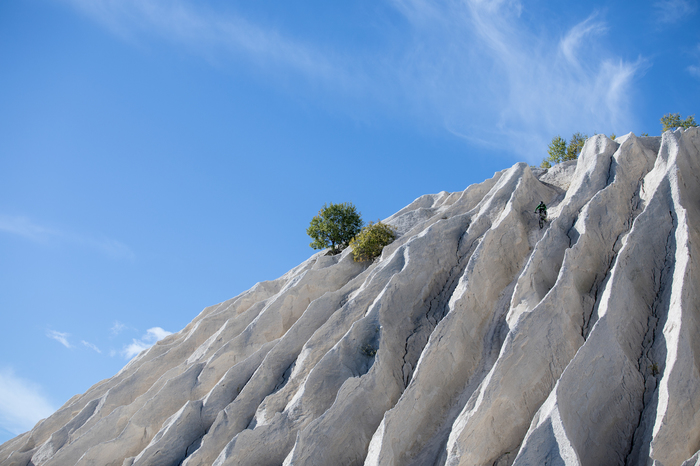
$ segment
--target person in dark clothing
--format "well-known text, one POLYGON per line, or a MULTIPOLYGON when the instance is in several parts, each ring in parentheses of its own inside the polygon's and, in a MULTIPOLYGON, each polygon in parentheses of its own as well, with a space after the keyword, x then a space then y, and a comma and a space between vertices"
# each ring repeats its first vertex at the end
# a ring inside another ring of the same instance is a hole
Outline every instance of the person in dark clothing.
POLYGON ((540 229, 543 228, 545 222, 547 218, 547 208, 543 201, 542 200, 535 210, 535 213, 539 213, 539 223, 540 229))

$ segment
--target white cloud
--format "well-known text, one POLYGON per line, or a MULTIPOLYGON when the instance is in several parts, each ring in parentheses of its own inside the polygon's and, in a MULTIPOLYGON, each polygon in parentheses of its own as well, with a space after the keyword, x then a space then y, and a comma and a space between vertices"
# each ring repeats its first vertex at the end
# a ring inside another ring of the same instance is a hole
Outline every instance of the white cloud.
POLYGON ((654 7, 658 14, 657 18, 663 23, 674 23, 694 14, 697 10, 698 2, 693 0, 661 0, 654 3, 654 7))
POLYGON ((448 130, 473 142, 497 141, 500 146, 533 162, 539 162, 552 135, 572 131, 591 132, 595 130, 620 131, 634 126, 631 104, 634 79, 645 69, 646 61, 641 58, 633 62, 620 59, 602 45, 600 39, 609 29, 600 13, 594 12, 567 29, 543 28, 535 30, 523 16, 523 5, 514 1, 466 0, 462 2, 411 0, 411 9, 399 8, 413 26, 413 46, 396 73, 405 95, 423 96, 423 104, 416 113, 433 114, 443 121, 448 130), (430 11, 430 20, 424 20, 410 12, 430 11))
POLYGON ((84 340, 81 341, 83 345, 101 354, 101 350, 95 345, 91 343, 84 340))
MULTIPOLYGON (((329 44, 315 45, 253 23, 231 11, 216 13, 190 0, 67 0, 87 15, 129 40, 140 40, 153 35, 192 50, 208 58, 238 60, 241 56, 260 66, 280 66, 297 71, 311 79, 320 79, 341 94, 356 94, 363 97, 366 106, 379 105, 383 110, 394 109, 404 117, 408 114, 424 123, 443 122, 444 128, 473 142, 496 141, 499 146, 533 162, 541 160, 548 141, 553 134, 580 131, 624 131, 634 126, 631 102, 634 80, 645 68, 646 60, 624 61, 602 45, 600 39, 609 29, 601 13, 594 12, 567 28, 547 27, 535 28, 526 5, 517 0, 386 0, 407 21, 377 33, 382 37, 375 48, 353 53, 331 49, 329 44)), ((686 0, 658 1, 669 9, 696 4, 686 0)))
POLYGON ((60 233, 56 231, 36 224, 26 217, 20 216, 8 216, 0 214, 0 231, 15 234, 37 242, 47 242, 52 238, 60 235, 60 233))
POLYGON ((11 216, 0 214, 0 231, 17 235, 36 242, 44 244, 55 243, 69 243, 95 250, 114 259, 123 259, 132 261, 135 259, 135 255, 129 247, 121 242, 104 237, 98 238, 86 235, 80 235, 40 225, 36 223, 24 216, 11 216))
POLYGON ((340 79, 339 71, 324 54, 315 48, 272 29, 261 28, 230 11, 226 13, 211 11, 195 2, 187 1, 141 0, 66 0, 80 10, 125 39, 133 41, 143 35, 155 34, 171 42, 185 46, 208 58, 214 59, 221 54, 229 55, 242 53, 259 64, 283 64, 298 70, 309 76, 340 79))
POLYGON ((117 335, 127 328, 128 327, 124 324, 118 321, 114 321, 114 322, 110 330, 111 334, 116 336, 117 335))
POLYGON ((10 432, 17 435, 29 430, 40 420, 47 417, 53 413, 55 409, 42 393, 41 387, 33 382, 18 377, 11 368, 1 368, 0 373, 0 426, 10 432))
MULTIPOLYGON (((691 65, 687 67, 687 71, 694 77, 700 79, 700 63, 699 61, 698 65, 691 65)), ((700 56, 700 43, 696 45, 695 52, 694 54, 696 58, 700 56)))
POLYGON ((147 335, 152 339, 154 339, 154 342, 157 341, 161 340, 168 336, 172 334, 172 332, 167 331, 159 327, 155 327, 147 330, 147 335))
POLYGON ((68 338, 70 334, 53 330, 48 330, 46 334, 48 337, 54 339, 59 342, 67 348, 73 348, 73 346, 69 343, 68 338))
POLYGON ((127 359, 131 359, 142 351, 151 347, 158 341, 173 333, 159 327, 155 327, 147 330, 146 334, 142 336, 140 340, 133 339, 131 344, 127 345, 122 351, 122 355, 127 359))
POLYGON ((569 63, 578 67, 580 66, 579 61, 579 56, 580 50, 585 41, 586 37, 590 36, 594 37, 602 34, 607 31, 606 25, 600 21, 594 21, 598 13, 593 13, 587 19, 571 28, 561 40, 559 46, 561 52, 569 63))
POLYGON ((151 347, 153 344, 147 344, 142 341, 134 339, 132 343, 125 347, 122 353, 125 359, 130 359, 145 350, 151 347))

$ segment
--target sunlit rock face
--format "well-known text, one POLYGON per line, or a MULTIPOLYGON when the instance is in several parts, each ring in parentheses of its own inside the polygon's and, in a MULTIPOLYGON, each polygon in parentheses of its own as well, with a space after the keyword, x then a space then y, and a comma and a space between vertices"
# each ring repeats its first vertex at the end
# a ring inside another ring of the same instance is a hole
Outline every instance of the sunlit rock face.
POLYGON ((207 308, 185 328, 140 354, 113 378, 102 381, 26 433, 0 446, 0 465, 288 465, 658 465, 700 465, 700 239, 700 128, 649 137, 624 136, 613 141, 600 134, 588 140, 579 159, 544 171, 520 163, 465 191, 423 196, 385 221, 397 227, 400 236, 373 263, 355 263, 349 250, 335 257, 318 253, 277 280, 261 283, 229 301, 207 308), (543 200, 549 207, 549 220, 541 230, 534 209, 543 200))

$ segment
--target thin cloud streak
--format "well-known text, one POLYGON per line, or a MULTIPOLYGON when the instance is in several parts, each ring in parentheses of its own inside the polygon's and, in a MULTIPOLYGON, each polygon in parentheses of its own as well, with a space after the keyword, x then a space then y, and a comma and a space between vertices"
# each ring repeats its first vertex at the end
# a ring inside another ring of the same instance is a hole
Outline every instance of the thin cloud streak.
POLYGON ((143 34, 155 34, 171 42, 183 45, 214 61, 223 51, 225 55, 242 53, 259 65, 281 65, 295 69, 308 77, 329 80, 345 80, 344 72, 330 59, 314 47, 274 30, 262 28, 233 13, 218 14, 188 1, 138 0, 66 0, 78 9, 127 40, 138 42, 138 37, 143 34))
MULTIPOLYGON (((700 79, 700 62, 699 60, 698 65, 691 65, 686 68, 690 75, 696 78, 700 79)), ((700 44, 698 44, 695 48, 694 54, 696 58, 700 57, 700 44)))
POLYGON ((91 349, 100 354, 102 353, 100 349, 95 345, 91 343, 84 340, 82 340, 81 343, 85 346, 91 349))
POLYGON ((587 36, 594 36, 601 35, 607 31, 606 25, 600 21, 594 21, 599 13, 595 12, 585 20, 571 28, 561 40, 559 44, 559 49, 568 62, 578 68, 580 68, 579 56, 580 50, 587 36))
POLYGON ((695 13, 698 7, 698 2, 691 0, 662 0, 654 3, 654 7, 657 11, 657 17, 661 23, 672 24, 682 20, 695 13))
POLYGON ((60 332, 53 330, 47 330, 46 336, 57 341, 67 348, 70 349, 74 347, 72 346, 68 340, 69 334, 64 332, 60 332))
POLYGON ((32 241, 45 245, 53 243, 68 243, 91 249, 116 260, 121 260, 134 261, 136 256, 133 251, 126 245, 120 242, 106 237, 98 238, 84 235, 80 235, 43 226, 36 223, 24 216, 11 216, 0 214, 0 232, 3 232, 19 236, 32 241))
POLYGON ((17 376, 11 368, 0 368, 0 426, 13 434, 18 435, 31 429, 38 421, 51 415, 56 409, 45 397, 40 386, 32 382, 17 376))
POLYGON ((48 242, 51 238, 61 236, 60 232, 38 225, 34 223, 26 217, 20 216, 13 217, 0 214, 0 231, 13 234, 18 235, 33 241, 44 243, 48 242))

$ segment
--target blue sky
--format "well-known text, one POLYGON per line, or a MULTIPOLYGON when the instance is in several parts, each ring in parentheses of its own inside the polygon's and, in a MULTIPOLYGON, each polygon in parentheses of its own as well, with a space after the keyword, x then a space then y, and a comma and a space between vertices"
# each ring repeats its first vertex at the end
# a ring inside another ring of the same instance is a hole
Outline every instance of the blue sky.
POLYGON ((568 137, 574 132, 659 135, 659 118, 670 111, 700 117, 700 7, 698 0, 556 2, 536 0, 363 0, 355 2, 140 0, 7 0, 0 3, 0 347, 0 443, 32 427, 36 421, 103 378, 114 375, 132 356, 168 333, 179 331, 204 308, 239 294, 258 281, 276 278, 313 254, 305 230, 314 214, 327 202, 353 202, 366 220, 385 218, 422 194, 462 189, 520 161, 539 164, 553 135, 568 137))

